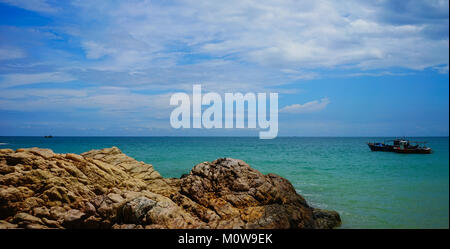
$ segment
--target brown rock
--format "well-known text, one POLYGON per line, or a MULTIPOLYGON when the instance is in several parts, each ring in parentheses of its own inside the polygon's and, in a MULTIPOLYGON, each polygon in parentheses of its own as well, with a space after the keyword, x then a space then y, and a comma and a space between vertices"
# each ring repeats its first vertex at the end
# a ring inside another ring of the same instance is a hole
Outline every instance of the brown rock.
POLYGON ((5 221, 4 220, 0 220, 0 229, 13 229, 18 228, 18 225, 17 224, 13 224, 5 221))
MULTIPOLYGON (((215 211, 221 219, 209 221, 208 225, 214 228, 309 228, 322 228, 313 214, 313 210, 300 195, 298 195, 292 185, 285 179, 274 174, 264 175, 251 167, 243 161, 229 158, 224 158, 210 162, 206 162, 196 165, 192 170, 190 174, 182 178, 180 192, 199 204, 215 211)), ((208 220, 201 214, 197 214, 201 220, 208 220)))
POLYGON ((68 159, 75 161, 82 162, 84 160, 82 156, 76 154, 70 153, 68 153, 64 156, 68 159))
POLYGON ((93 229, 97 229, 101 227, 102 223, 102 221, 100 217, 91 216, 89 217, 83 221, 83 228, 93 229))
POLYGON ((48 208, 44 207, 37 207, 33 209, 33 214, 37 217, 49 217, 50 215, 50 210, 49 212, 48 208))
POLYGON ((96 213, 96 209, 93 204, 89 203, 91 202, 87 202, 85 203, 84 212, 88 215, 94 215, 96 213))
POLYGON ((51 220, 46 218, 42 218, 42 220, 45 224, 47 226, 51 228, 63 228, 60 223, 54 220, 51 220))
POLYGON ((17 224, 21 227, 26 227, 27 225, 34 224, 43 225, 43 223, 41 219, 31 215, 27 213, 17 213, 13 218, 13 223, 17 224))
POLYGON ((27 229, 48 229, 48 227, 40 224, 28 224, 24 227, 27 229))
POLYGON ((138 224, 142 223, 143 218, 144 218, 148 211, 156 205, 156 202, 146 197, 141 196, 134 199, 126 203, 120 208, 119 213, 120 221, 124 223, 129 223, 138 224))
POLYGON ((75 209, 70 209, 72 210, 67 211, 65 215, 64 214, 64 219, 62 224, 64 227, 73 228, 77 228, 81 227, 82 222, 85 215, 85 213, 84 213, 79 210, 75 209))
POLYGON ((60 206, 55 206, 50 208, 50 218, 54 220, 64 220, 65 215, 67 211, 66 209, 60 206))
POLYGON ((53 151, 49 149, 43 149, 35 147, 23 151, 28 151, 38 156, 40 156, 46 159, 52 158, 54 155, 53 151))
POLYGON ((224 158, 198 164, 190 172, 179 179, 165 179, 150 165, 135 160, 125 155, 116 147, 99 150, 92 150, 81 155, 71 154, 55 154, 51 150, 36 148, 12 150, 8 149, 0 149, 0 228, 29 228, 33 229, 50 228, 116 228, 121 229, 158 228, 333 228, 340 225, 341 221, 337 212, 311 208, 287 180, 274 174, 264 175, 241 160, 224 158))
POLYGON ((322 229, 331 229, 337 227, 341 225, 341 220, 339 214, 335 211, 323 210, 315 208, 313 211, 314 216, 317 222, 319 227, 322 229))
POLYGON ((124 201, 124 200, 120 194, 115 193, 111 193, 107 195, 110 200, 114 203, 119 203, 123 201, 124 201))

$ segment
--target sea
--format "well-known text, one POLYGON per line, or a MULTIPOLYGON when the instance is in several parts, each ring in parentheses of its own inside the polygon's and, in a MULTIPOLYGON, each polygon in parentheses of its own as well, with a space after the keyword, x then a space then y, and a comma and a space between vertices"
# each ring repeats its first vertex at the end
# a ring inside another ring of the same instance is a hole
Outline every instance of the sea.
POLYGON ((243 160, 264 174, 275 173, 289 180, 299 194, 303 196, 311 206, 325 209, 336 210, 342 217, 342 228, 367 228, 371 229, 396 228, 449 228, 449 137, 416 137, 408 139, 416 141, 426 141, 428 146, 433 149, 433 153, 428 155, 410 154, 399 154, 387 152, 371 152, 366 143, 370 141, 382 142, 393 138, 384 137, 280 137, 270 140, 261 140, 255 137, 57 137, 52 138, 36 137, 0 137, 0 148, 20 148, 35 147, 48 148, 58 153, 80 153, 94 149, 116 146, 126 154, 140 161, 150 164, 165 177, 178 177, 190 171, 196 164, 206 161, 210 161, 223 157, 230 157, 243 160))

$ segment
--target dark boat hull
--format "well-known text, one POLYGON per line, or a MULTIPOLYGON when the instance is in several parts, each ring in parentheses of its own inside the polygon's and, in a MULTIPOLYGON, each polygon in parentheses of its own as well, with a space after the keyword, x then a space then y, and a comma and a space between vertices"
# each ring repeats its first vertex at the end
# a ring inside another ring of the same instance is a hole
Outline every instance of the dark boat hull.
POLYGON ((400 148, 396 149, 393 151, 397 153, 408 154, 431 154, 432 152, 432 150, 428 148, 429 149, 398 149, 400 148))
POLYGON ((382 144, 368 143, 368 145, 372 152, 373 151, 379 151, 390 152, 394 152, 394 150, 393 146, 382 144))
POLYGON ((392 152, 404 154, 431 154, 432 152, 433 151, 429 148, 424 148, 404 149, 400 149, 399 147, 395 147, 395 146, 378 143, 368 143, 368 145, 371 150, 371 151, 375 151, 392 152))

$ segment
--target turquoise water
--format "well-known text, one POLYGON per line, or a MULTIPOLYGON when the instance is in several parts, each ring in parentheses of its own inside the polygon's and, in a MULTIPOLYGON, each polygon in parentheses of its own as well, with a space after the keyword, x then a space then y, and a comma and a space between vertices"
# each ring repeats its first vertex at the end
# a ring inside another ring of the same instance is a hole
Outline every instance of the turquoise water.
POLYGON ((179 177, 184 173, 188 173, 193 166, 200 162, 213 160, 219 157, 230 157, 242 159, 263 173, 275 173, 289 179, 300 194, 304 196, 311 205, 321 208, 333 209, 339 212, 343 220, 342 228, 449 228, 449 137, 410 138, 414 140, 426 140, 435 153, 428 155, 408 155, 383 152, 371 152, 365 143, 369 141, 381 141, 388 138, 277 138, 273 140, 263 140, 247 137, 56 137, 49 139, 38 137, 0 137, 0 148, 9 148, 38 147, 49 148, 59 153, 80 153, 93 149, 116 146, 129 156, 153 165, 164 177, 179 177))

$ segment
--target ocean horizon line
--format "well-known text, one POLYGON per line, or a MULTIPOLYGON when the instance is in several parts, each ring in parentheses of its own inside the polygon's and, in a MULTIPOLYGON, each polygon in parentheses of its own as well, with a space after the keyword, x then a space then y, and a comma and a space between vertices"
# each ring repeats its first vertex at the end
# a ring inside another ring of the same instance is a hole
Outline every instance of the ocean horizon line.
MULTIPOLYGON (((118 135, 82 135, 78 136, 76 135, 72 136, 64 135, 52 135, 51 134, 52 138, 59 137, 61 138, 66 137, 77 137, 81 138, 86 137, 112 137, 135 138, 153 138, 151 137, 160 138, 254 138, 259 139, 259 136, 225 136, 227 135, 220 136, 214 135, 216 136, 179 136, 175 135, 153 136, 140 136, 118 135)), ((277 136, 277 138, 448 138, 450 135, 424 135, 402 136, 396 136, 390 135, 382 136, 378 135, 374 136, 367 135, 365 136, 277 136)), ((44 137, 49 135, 10 135, 6 136, 1 134, 0 137, 44 137)))

